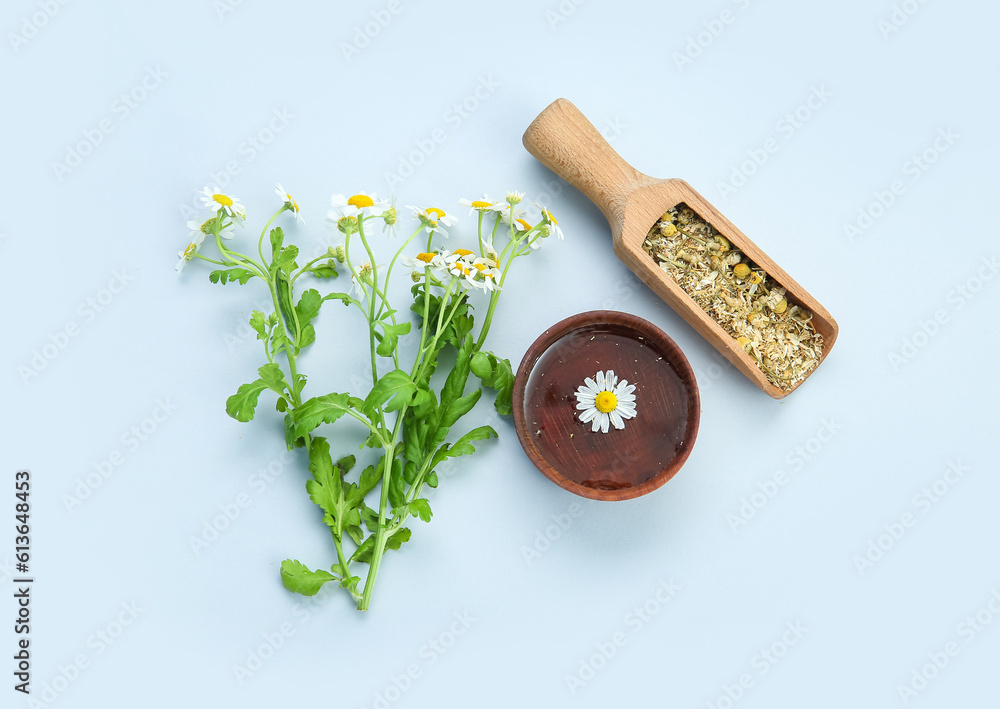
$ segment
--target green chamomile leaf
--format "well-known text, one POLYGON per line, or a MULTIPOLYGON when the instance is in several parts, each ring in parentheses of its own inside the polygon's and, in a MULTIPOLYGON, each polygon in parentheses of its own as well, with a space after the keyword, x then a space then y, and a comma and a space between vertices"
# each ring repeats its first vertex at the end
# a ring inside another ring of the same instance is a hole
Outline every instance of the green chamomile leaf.
POLYGON ((330 581, 337 580, 336 576, 324 570, 313 571, 297 560, 286 559, 281 565, 281 576, 284 587, 290 591, 307 596, 313 596, 317 594, 324 584, 330 581))
POLYGON ((278 363, 268 363, 259 368, 258 372, 261 380, 270 389, 280 395, 283 395, 287 386, 283 371, 278 363))
POLYGON ((494 354, 486 352, 478 352, 473 357, 471 363, 472 372, 481 379, 484 385, 496 391, 495 409, 502 415, 510 415, 512 411, 512 395, 514 380, 514 374, 509 360, 497 358, 494 354))
POLYGON ((223 270, 215 270, 209 273, 210 282, 215 283, 225 284, 229 282, 238 282, 242 285, 246 284, 250 279, 258 274, 250 270, 237 267, 223 270))
POLYGON ((269 387, 261 378, 253 382, 241 385, 236 393, 228 398, 226 404, 226 410, 228 415, 240 422, 247 422, 253 419, 256 406, 261 392, 269 387))
POLYGON ((397 348, 399 337, 408 334, 411 328, 411 322, 398 323, 394 325, 386 322, 380 322, 384 332, 376 335, 381 339, 375 353, 383 357, 391 357, 397 348))
POLYGON ((298 255, 299 251, 298 247, 293 244, 282 248, 276 257, 274 263, 286 276, 297 268, 295 261, 298 255))
POLYGON ((334 278, 339 276, 339 272, 333 266, 327 265, 319 265, 321 266, 316 266, 310 269, 314 276, 324 279, 334 278))
MULTIPOLYGON (((376 534, 373 533, 362 543, 351 557, 351 561, 370 564, 375 546, 376 534)), ((398 550, 404 543, 410 539, 411 533, 409 529, 404 527, 393 533, 386 541, 385 550, 398 550)))
POLYGON ((468 432, 460 438, 453 444, 445 444, 441 446, 435 454, 431 465, 431 469, 435 467, 445 460, 451 458, 463 455, 470 455, 475 452, 475 448, 472 444, 476 441, 485 440, 498 437, 497 433, 491 426, 482 426, 468 432))
POLYGON ((313 320, 319 312, 324 300, 316 289, 308 289, 302 293, 299 302, 295 308, 300 325, 304 326, 313 320))
POLYGON ((451 402, 443 413, 441 420, 441 426, 449 428, 463 416, 473 408, 481 396, 482 390, 478 388, 469 394, 459 398, 451 402))
POLYGON ((432 512, 428 500, 422 498, 410 502, 408 506, 409 512, 420 519, 424 522, 429 522, 432 516, 432 512))
POLYGON ((399 410, 411 402, 416 392, 416 386, 407 374, 401 370, 397 369, 386 373, 374 386, 364 402, 363 410, 369 417, 373 417, 377 409, 384 405, 384 411, 389 412, 399 410))
POLYGON ((272 252, 272 257, 274 257, 280 250, 282 248, 284 236, 283 231, 280 227, 276 227, 271 230, 269 235, 272 252))
POLYGON ((399 460, 396 460, 392 468, 392 474, 389 480, 388 500, 391 507, 396 508, 400 507, 404 504, 406 487, 406 481, 404 476, 402 467, 399 460))
POLYGON ((296 408, 293 413, 294 423, 293 438, 298 438, 310 433, 322 423, 333 423, 347 413, 350 408, 360 410, 364 402, 346 393, 332 393, 332 394, 311 398, 296 408))
POLYGON ((348 294, 337 292, 332 292, 324 296, 322 300, 339 300, 344 303, 345 306, 349 306, 353 302, 358 302, 348 294))
POLYGON ((264 314, 260 311, 256 310, 252 312, 249 322, 249 324, 253 330, 257 333, 257 340, 267 341, 267 327, 264 314))

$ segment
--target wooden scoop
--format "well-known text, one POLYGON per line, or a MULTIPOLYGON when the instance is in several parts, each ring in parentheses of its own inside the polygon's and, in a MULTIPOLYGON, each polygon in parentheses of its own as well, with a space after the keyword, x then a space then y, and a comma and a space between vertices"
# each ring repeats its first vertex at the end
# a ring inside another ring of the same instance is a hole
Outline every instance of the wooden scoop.
POLYGON ((624 263, 732 363, 762 390, 775 399, 783 398, 803 382, 789 389, 779 388, 770 382, 753 358, 658 265, 654 259, 641 246, 652 226, 670 209, 683 202, 718 231, 787 291, 786 300, 813 313, 812 324, 823 338, 822 362, 834 344, 839 328, 829 312, 711 204, 683 180, 652 178, 637 171, 616 153, 598 131, 570 101, 560 98, 543 110, 524 133, 523 144, 529 152, 547 167, 581 191, 603 212, 611 228, 614 252, 624 263))

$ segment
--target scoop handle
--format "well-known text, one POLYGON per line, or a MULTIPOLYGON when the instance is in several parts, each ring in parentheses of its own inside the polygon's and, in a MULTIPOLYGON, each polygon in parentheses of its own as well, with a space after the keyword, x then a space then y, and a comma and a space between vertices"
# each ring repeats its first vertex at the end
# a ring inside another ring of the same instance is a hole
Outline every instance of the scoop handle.
POLYGON ((626 199, 635 188, 651 179, 636 170, 619 156, 595 127, 571 101, 560 97, 543 110, 528 127, 522 139, 525 148, 544 165, 585 194, 604 214, 610 223, 622 219, 626 199))

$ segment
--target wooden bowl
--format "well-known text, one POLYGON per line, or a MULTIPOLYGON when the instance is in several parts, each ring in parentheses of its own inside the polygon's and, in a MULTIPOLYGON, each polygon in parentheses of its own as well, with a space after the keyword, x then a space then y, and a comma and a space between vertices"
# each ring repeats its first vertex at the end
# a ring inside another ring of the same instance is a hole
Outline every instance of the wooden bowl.
POLYGON ((513 416, 518 439, 532 463, 553 482, 576 495, 599 500, 626 500, 651 492, 672 478, 688 458, 697 436, 701 403, 694 375, 687 358, 665 333, 645 319, 616 311, 590 311, 567 318, 544 331, 529 348, 519 366, 513 392, 513 416), (575 393, 587 377, 594 379, 598 371, 609 370, 635 386, 636 417, 626 420, 624 430, 611 427, 607 433, 592 430, 592 424, 581 422, 575 393))

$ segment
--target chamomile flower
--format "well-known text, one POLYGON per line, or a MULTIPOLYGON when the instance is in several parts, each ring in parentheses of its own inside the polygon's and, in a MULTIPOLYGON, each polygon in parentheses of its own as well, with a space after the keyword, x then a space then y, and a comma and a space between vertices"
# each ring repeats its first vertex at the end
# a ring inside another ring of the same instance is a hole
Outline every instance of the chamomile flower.
POLYGON ((442 274, 446 274, 448 269, 444 256, 438 252, 424 252, 417 254, 416 258, 404 256, 400 259, 404 266, 416 270, 421 271, 428 267, 442 274))
POLYGON ((509 205, 513 206, 519 204, 523 200, 525 192, 515 191, 508 191, 506 197, 506 201, 509 205))
POLYGON ((222 193, 216 188, 207 186, 202 190, 201 199, 205 206, 215 212, 222 209, 226 215, 234 219, 243 220, 246 218, 246 214, 245 207, 241 204, 237 198, 222 193))
POLYGON ((347 197, 341 194, 334 194, 331 198, 332 209, 327 214, 332 221, 336 222, 345 217, 356 217, 361 218, 369 216, 380 216, 390 205, 386 202, 373 195, 362 193, 347 197))
POLYGON ((360 223, 359 218, 355 216, 343 216, 334 221, 336 228, 343 234, 348 235, 359 232, 360 223))
POLYGON ((467 249, 459 248, 444 255, 444 261, 449 271, 452 275, 465 278, 471 283, 475 275, 472 265, 472 261, 475 256, 473 252, 467 249))
POLYGON ((491 242, 481 239, 480 241, 482 253, 495 264, 499 262, 499 255, 491 242))
POLYGON ((436 232, 447 238, 447 232, 442 226, 452 227, 457 221, 455 217, 436 207, 422 208, 409 205, 406 207, 413 211, 414 215, 422 224, 427 233, 436 232))
POLYGON ((373 268, 371 262, 366 262, 359 267, 356 274, 352 275, 352 286, 349 294, 358 296, 363 301, 367 301, 368 293, 368 289, 363 286, 373 284, 373 268))
POLYGON ((394 205, 390 204, 381 215, 381 217, 384 223, 384 232, 390 236, 394 236, 398 230, 399 226, 399 215, 394 205))
POLYGON ((181 272, 188 261, 192 259, 204 240, 205 234, 200 230, 192 233, 192 240, 184 249, 178 252, 179 260, 175 267, 176 272, 181 272))
POLYGON ((620 430, 625 428, 624 420, 636 417, 635 385, 629 385, 627 380, 619 381, 613 370, 605 371, 598 371, 594 379, 586 378, 584 385, 579 387, 575 393, 578 402, 576 409, 582 412, 578 418, 582 423, 592 422, 592 432, 608 433, 610 425, 620 430))
POLYGON ((460 199, 458 203, 462 206, 470 207, 470 215, 476 213, 484 213, 491 212, 502 213, 509 208, 505 202, 495 202, 489 199, 485 194, 480 200, 474 200, 460 199))
MULTIPOLYGON (((200 224, 196 221, 188 221, 187 226, 191 231, 191 235, 192 242, 199 234, 202 239, 206 236, 211 236, 215 227, 216 221, 219 217, 213 217, 200 224)), ((223 224, 218 235, 224 239, 233 239, 235 230, 231 221, 229 224, 223 224)))
POLYGON ((532 230, 532 225, 525 220, 526 219, 520 217, 516 217, 513 221, 513 226, 516 231, 522 233, 532 230))
POLYGON ((277 183, 275 191, 276 193, 283 201, 288 208, 293 214, 298 224, 304 224, 304 219, 301 214, 299 206, 292 196, 286 192, 280 183, 277 183))
POLYGON ((535 206, 540 209, 543 222, 550 227, 552 233, 555 233, 558 239, 562 240, 564 236, 563 232, 559 226, 558 222, 552 214, 544 207, 536 203, 535 206))
POLYGON ((500 289, 499 282, 501 274, 495 260, 488 258, 478 258, 473 261, 472 266, 477 272, 478 279, 477 284, 481 284, 482 290, 490 292, 500 289))

